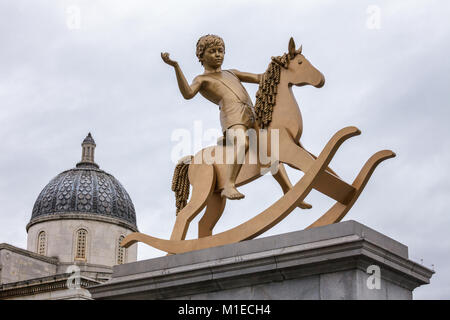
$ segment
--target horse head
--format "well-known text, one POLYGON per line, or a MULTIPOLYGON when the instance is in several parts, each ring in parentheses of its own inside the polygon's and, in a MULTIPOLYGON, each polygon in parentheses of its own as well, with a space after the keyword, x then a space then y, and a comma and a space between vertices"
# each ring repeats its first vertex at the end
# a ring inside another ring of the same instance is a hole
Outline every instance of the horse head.
POLYGON ((291 36, 288 47, 288 53, 281 57, 272 57, 272 60, 282 66, 281 70, 283 70, 286 76, 289 83, 290 84, 298 86, 311 85, 315 87, 320 88, 324 85, 325 79, 322 73, 318 70, 306 59, 302 53, 302 46, 298 49, 295 48, 295 42, 291 36))

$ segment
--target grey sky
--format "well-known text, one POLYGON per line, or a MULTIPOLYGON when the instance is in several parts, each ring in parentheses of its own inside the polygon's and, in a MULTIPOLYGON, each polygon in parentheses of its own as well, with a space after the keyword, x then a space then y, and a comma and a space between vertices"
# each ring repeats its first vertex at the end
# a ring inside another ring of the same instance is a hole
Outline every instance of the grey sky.
MULTIPOLYGON (((326 85, 320 89, 307 87, 293 88, 304 119, 303 145, 317 155, 334 132, 350 124, 361 128, 362 135, 345 142, 330 165, 347 181, 352 181, 365 161, 379 149, 392 149, 398 156, 380 165, 358 201, 345 219, 356 220, 407 245, 412 259, 436 270, 430 285, 415 290, 415 298, 450 298, 450 217, 449 213, 450 175, 449 118, 450 53, 449 3, 444 1, 228 1, 162 1, 158 4, 147 1, 48 1, 2 0, 0 5, 0 240, 26 249, 26 225, 30 218, 33 204, 42 188, 61 171, 74 167, 81 157, 81 141, 90 130, 97 144, 96 160, 103 170, 113 174, 124 186, 134 202, 140 231, 157 237, 168 238, 175 220, 174 196, 170 189, 174 164, 170 161, 172 131, 181 128, 193 130, 194 121, 201 120, 204 128, 220 128, 218 108, 199 96, 189 101, 184 100, 178 90, 173 70, 162 62, 159 52, 167 51, 179 62, 189 81, 203 70, 195 55, 195 43, 200 36, 208 33, 219 34, 226 42, 226 53, 224 67, 259 73, 264 71, 272 56, 286 52, 289 37, 293 36, 305 55, 326 77, 326 85), (368 6, 374 4, 381 9, 381 22, 379 30, 366 27, 368 6), (69 29, 67 9, 70 5, 80 8, 81 29, 69 29)), ((215 231, 220 232, 247 220, 281 197, 281 191, 271 176, 264 177, 239 189, 247 195, 244 201, 228 203, 227 208, 215 231)), ((333 203, 314 190, 307 199, 313 206, 312 211, 297 210, 263 236, 298 230, 307 226, 333 203)), ((160 251, 139 245, 139 260, 162 255, 160 251)), ((198 218, 192 222, 188 237, 195 237, 198 218)), ((302 175, 289 169, 290 178, 295 182, 302 175)), ((256 85, 247 85, 250 96, 255 97, 256 85)))

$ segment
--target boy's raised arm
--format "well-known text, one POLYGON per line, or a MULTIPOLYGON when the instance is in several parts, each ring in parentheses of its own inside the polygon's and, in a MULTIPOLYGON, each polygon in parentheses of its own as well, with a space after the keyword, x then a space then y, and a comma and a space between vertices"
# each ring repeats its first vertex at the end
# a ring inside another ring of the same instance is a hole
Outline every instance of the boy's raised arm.
POLYGON ((169 57, 169 53, 161 53, 161 56, 164 62, 171 66, 173 66, 175 70, 178 84, 180 91, 185 99, 190 99, 194 97, 198 92, 199 91, 201 86, 201 82, 196 78, 194 80, 192 84, 193 85, 189 85, 181 69, 176 61, 170 59, 169 57))
POLYGON ((243 82, 254 83, 259 83, 261 79, 262 75, 263 74, 256 74, 244 72, 238 71, 240 70, 232 69, 234 70, 230 70, 243 82))

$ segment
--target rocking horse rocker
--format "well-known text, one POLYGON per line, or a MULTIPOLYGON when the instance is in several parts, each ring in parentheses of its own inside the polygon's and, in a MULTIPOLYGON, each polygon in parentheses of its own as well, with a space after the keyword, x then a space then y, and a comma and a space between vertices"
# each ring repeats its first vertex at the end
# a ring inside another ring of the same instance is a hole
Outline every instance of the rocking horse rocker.
MULTIPOLYGON (((257 237, 281 221, 297 207, 305 208, 309 207, 303 201, 313 188, 337 201, 329 210, 306 229, 340 222, 357 200, 378 164, 389 158, 395 157, 395 153, 389 150, 380 151, 370 157, 351 184, 340 179, 328 165, 342 143, 346 140, 361 133, 357 127, 346 127, 335 133, 324 147, 320 155, 316 157, 303 148, 300 139, 302 132, 302 120, 299 107, 292 92, 292 85, 300 86, 309 85, 319 88, 323 86, 325 81, 324 76, 302 55, 302 48, 296 49, 292 37, 289 42, 288 53, 278 57, 273 57, 266 72, 262 75, 255 105, 255 112, 257 121, 256 129, 267 129, 267 135, 257 134, 257 140, 266 139, 266 145, 270 146, 271 132, 278 132, 278 159, 271 160, 280 163, 278 170, 274 176, 282 187, 284 195, 269 207, 251 219, 229 230, 216 234, 212 233, 214 227, 220 218, 225 208, 226 198, 221 196, 226 180, 226 165, 223 160, 225 145, 212 146, 202 150, 193 157, 184 158, 176 165, 172 189, 176 192, 177 204, 177 216, 170 240, 161 239, 140 233, 131 233, 122 242, 122 247, 128 247, 137 242, 141 242, 171 254, 175 254, 243 241, 257 237), (282 164, 286 164, 293 168, 304 172, 302 178, 293 186, 286 182, 284 169, 282 164), (189 224, 206 206, 205 212, 198 225, 198 239, 185 239, 189 224), (190 184, 192 187, 192 196, 187 203, 190 184), (206 154, 210 157, 209 161, 204 161, 206 154)), ((258 161, 252 164, 249 160, 252 152, 248 151, 245 156, 245 160, 236 179, 236 186, 244 185, 262 176, 265 167, 258 161)))

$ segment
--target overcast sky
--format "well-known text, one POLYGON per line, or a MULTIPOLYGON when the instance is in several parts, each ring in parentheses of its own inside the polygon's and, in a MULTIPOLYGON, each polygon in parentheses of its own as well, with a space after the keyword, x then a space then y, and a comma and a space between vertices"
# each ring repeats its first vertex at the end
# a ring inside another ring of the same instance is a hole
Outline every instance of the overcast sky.
MULTIPOLYGON (((450 172, 449 121, 450 55, 450 3, 446 1, 225 1, 122 1, 0 0, 0 240, 26 249, 26 225, 29 221, 33 205, 42 188, 57 174, 73 167, 81 158, 81 142, 89 131, 97 142, 96 161, 102 169, 114 175, 128 191, 135 204, 139 231, 161 238, 169 238, 175 219, 174 196, 170 189, 174 165, 170 155, 176 143, 170 139, 175 129, 193 130, 195 121, 201 121, 203 129, 220 128, 218 108, 200 96, 186 102, 179 93, 173 69, 161 61, 160 51, 168 51, 179 63, 189 81, 203 70, 194 53, 197 38, 208 33, 219 34, 226 43, 225 69, 231 68, 258 73, 264 72, 271 57, 285 53, 290 35, 303 47, 303 54, 325 75, 326 85, 320 89, 309 87, 293 88, 304 119, 302 144, 318 155, 332 134, 345 126, 354 125, 361 129, 362 135, 349 140, 340 148, 331 165, 346 181, 352 181, 366 160, 374 153, 383 149, 392 149, 398 156, 382 163, 375 172, 362 195, 345 219, 358 221, 408 246, 411 259, 437 271, 430 284, 414 290, 414 298, 450 298, 450 216, 449 212, 450 172)), ((239 189, 247 196, 243 201, 229 203, 214 232, 221 232, 249 219, 277 200, 283 194, 272 177, 264 177, 239 189)), ((313 190, 306 200, 314 206, 309 212, 298 209, 263 236, 301 230, 319 217, 334 202, 313 190)), ((161 256, 163 252, 139 244, 139 259, 161 256)), ((187 238, 193 238, 197 233, 198 216, 192 223, 187 238)), ((296 182, 302 175, 289 168, 291 179, 296 182)), ((246 85, 251 97, 256 93, 256 85, 246 85)), ((212 143, 204 140, 204 147, 212 143)))

